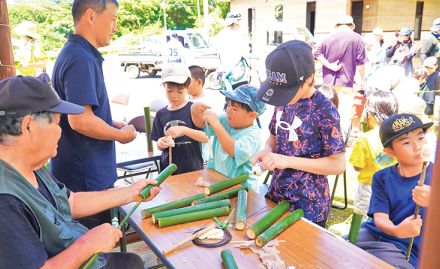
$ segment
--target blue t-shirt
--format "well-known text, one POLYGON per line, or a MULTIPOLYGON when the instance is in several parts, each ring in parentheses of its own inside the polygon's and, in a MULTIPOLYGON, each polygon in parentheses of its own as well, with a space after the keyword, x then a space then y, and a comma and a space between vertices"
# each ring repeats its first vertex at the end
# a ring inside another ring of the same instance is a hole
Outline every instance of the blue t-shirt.
POLYGON ((252 169, 251 158, 260 150, 261 136, 261 130, 255 125, 241 129, 236 129, 232 128, 227 119, 227 115, 223 114, 219 116, 220 122, 230 136, 235 140, 234 153, 235 157, 234 158, 225 152, 213 130, 208 124, 205 128, 205 133, 209 136, 214 136, 212 145, 213 155, 213 159, 208 161, 208 168, 215 170, 228 177, 234 177, 244 173, 249 174, 252 180, 252 169))
MULTIPOLYGON (((412 177, 402 177, 397 170, 398 164, 386 168, 375 173, 373 177, 372 192, 368 214, 370 219, 362 225, 369 230, 374 236, 383 241, 392 243, 406 254, 410 238, 403 239, 394 237, 383 232, 375 226, 373 217, 374 213, 385 213, 389 215, 389 219, 396 225, 400 224, 404 219, 414 214, 416 205, 412 198, 412 191, 420 179, 420 174, 412 177)), ((417 236, 414 240, 410 263, 415 266, 417 265, 421 237, 417 236)), ((432 173, 432 163, 428 167, 425 179, 425 184, 430 186, 432 173)), ((421 207, 419 213, 423 220, 425 213, 425 208, 421 207)))
MULTIPOLYGON (((177 170, 172 174, 176 175, 179 174, 203 169, 203 160, 202 156, 201 143, 185 135, 180 137, 174 138, 175 143, 175 147, 172 148, 172 162, 177 165, 177 170)), ((203 130, 196 127, 193 122, 191 116, 191 108, 192 102, 188 102, 185 106, 177 110, 171 111, 166 107, 163 108, 158 111, 154 119, 151 136, 152 140, 156 141, 160 138, 165 136, 166 131, 173 126, 185 126, 192 129, 203 130)), ((169 162, 169 150, 165 148, 162 152, 160 164, 162 170, 168 166, 169 162)))
MULTIPOLYGON (((117 178, 115 145, 114 141, 99 140, 85 136, 73 130, 70 126, 66 115, 62 115, 60 125, 62 129, 62 134, 58 146, 58 155, 51 160, 52 174, 73 191, 93 191, 106 189, 112 186, 117 178)), ((90 105, 94 114, 108 124, 112 126, 112 119, 109 102, 102 69, 103 58, 99 51, 80 35, 70 35, 68 40, 55 62, 52 80, 55 89, 61 99, 83 106, 90 105)))
MULTIPOLYGON (((296 104, 276 107, 269 128, 270 132, 276 139, 275 153, 283 155, 314 159, 326 157, 345 151, 344 143, 340 128, 340 117, 336 108, 320 91, 315 91, 310 99, 300 99, 296 104)), ((277 203, 282 200, 290 200, 293 209, 303 208, 306 218, 314 222, 321 222, 327 219, 330 209, 330 203, 329 186, 326 176, 293 169, 274 169, 273 174, 273 179, 265 197, 277 203)))

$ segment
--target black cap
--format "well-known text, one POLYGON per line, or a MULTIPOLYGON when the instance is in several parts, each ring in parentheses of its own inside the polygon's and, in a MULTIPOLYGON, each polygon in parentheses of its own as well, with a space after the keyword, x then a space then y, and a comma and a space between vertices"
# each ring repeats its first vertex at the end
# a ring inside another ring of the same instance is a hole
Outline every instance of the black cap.
POLYGON ((416 129, 421 128, 425 131, 433 125, 433 122, 427 123, 424 124, 421 119, 414 115, 410 114, 397 114, 392 116, 387 119, 382 123, 379 131, 380 137, 383 147, 387 147, 392 141, 400 136, 416 129))
POLYGON ((18 76, 16 77, 10 77, 0 81, 0 116, 9 115, 24 115, 39 112, 54 112, 68 114, 79 114, 85 112, 83 107, 66 101, 62 101, 51 87, 41 79, 29 76, 18 76))
POLYGON ((299 88, 309 76, 315 72, 315 63, 310 46, 305 42, 297 40, 293 40, 281 44, 266 57, 265 66, 266 66, 267 78, 258 91, 258 98, 269 104, 278 106, 288 104, 297 93, 299 88))

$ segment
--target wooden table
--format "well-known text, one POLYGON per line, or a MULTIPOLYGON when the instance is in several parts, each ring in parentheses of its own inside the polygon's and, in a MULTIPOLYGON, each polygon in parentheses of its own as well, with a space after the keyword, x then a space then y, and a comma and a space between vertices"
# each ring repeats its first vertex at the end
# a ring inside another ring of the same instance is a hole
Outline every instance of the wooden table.
MULTIPOLYGON (((211 220, 205 220, 161 228, 153 224, 151 218, 145 219, 141 218, 140 210, 146 208, 183 198, 203 192, 204 188, 195 186, 196 179, 201 176, 212 184, 225 178, 224 176, 211 170, 202 170, 169 177, 161 186, 162 190, 156 198, 149 202, 142 204, 135 213, 131 216, 130 221, 136 231, 168 268, 192 268, 196 269, 222 268, 222 263, 220 253, 223 248, 231 248, 239 268, 257 268, 261 263, 258 256, 248 249, 244 250, 235 247, 232 243, 216 248, 204 248, 196 246, 190 243, 165 256, 161 252, 192 234, 191 233, 200 227, 215 222, 211 220)), ((281 256, 287 266, 293 265, 297 268, 394 268, 379 259, 328 232, 320 227, 302 218, 276 238, 280 240, 286 240, 276 248, 281 252, 281 256)), ((268 186, 262 185, 259 192, 248 191, 248 216, 248 225, 253 223, 266 213, 268 209, 273 207, 274 203, 264 198, 268 186)), ((244 231, 236 231, 234 227, 228 229, 232 235, 232 240, 249 240, 246 236, 244 231)), ((121 211, 124 215, 129 211, 133 204, 121 207, 121 211)), ((237 199, 233 197, 232 204, 235 209, 237 199)), ((227 217, 221 217, 222 221, 227 217)), ((234 222, 234 217, 230 220, 234 222)))

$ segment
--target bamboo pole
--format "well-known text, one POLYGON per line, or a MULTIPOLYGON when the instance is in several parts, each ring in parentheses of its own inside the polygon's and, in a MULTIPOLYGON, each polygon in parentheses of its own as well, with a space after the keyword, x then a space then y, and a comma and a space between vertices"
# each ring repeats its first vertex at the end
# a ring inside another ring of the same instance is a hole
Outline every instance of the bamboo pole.
POLYGON ((145 209, 141 211, 142 218, 147 218, 158 212, 166 211, 183 207, 188 206, 194 201, 205 197, 203 193, 201 193, 196 195, 188 197, 171 202, 160 205, 150 208, 145 209))
POLYGON ((222 193, 218 193, 214 195, 209 196, 204 198, 193 201, 192 204, 193 205, 210 202, 216 201, 218 200, 229 199, 237 196, 239 191, 242 189, 248 190, 247 189, 247 187, 243 186, 242 187, 227 191, 222 193))
POLYGON ((289 210, 290 206, 290 202, 286 200, 282 200, 284 201, 279 202, 277 206, 275 207, 251 226, 246 232, 247 236, 251 239, 255 239, 255 238, 269 227, 286 212, 289 210))
POLYGON ((348 238, 349 242, 353 244, 355 244, 357 243, 359 231, 363 216, 363 212, 359 210, 355 209, 357 210, 354 210, 352 220, 349 231, 348 238))
POLYGON ((152 156, 154 155, 154 151, 152 139, 151 140, 152 125, 151 118, 150 107, 144 107, 144 116, 145 126, 147 141, 148 156, 152 156))
POLYGON ((1 39, 0 46, 0 80, 4 79, 8 77, 16 76, 16 71, 14 61, 12 45, 11 40, 11 34, 8 15, 7 0, 0 0, 0 41, 1 39))
POLYGON ((238 269, 238 267, 235 260, 233 255, 232 254, 231 250, 227 249, 223 249, 221 252, 221 256, 223 264, 225 268, 226 269, 238 269))
POLYGON ((165 227, 166 227, 174 225, 179 224, 211 218, 215 216, 222 216, 226 215, 230 212, 230 208, 227 206, 206 210, 185 214, 174 216, 162 218, 157 219, 160 228, 165 227))
POLYGON ((229 178, 216 183, 209 186, 205 188, 205 193, 206 195, 210 195, 226 189, 241 183, 247 180, 249 176, 248 174, 242 174, 238 176, 233 178, 229 178))
POLYGON ((235 226, 237 230, 244 230, 246 226, 247 214, 247 191, 245 190, 240 190, 238 193, 237 205, 237 209, 235 226))

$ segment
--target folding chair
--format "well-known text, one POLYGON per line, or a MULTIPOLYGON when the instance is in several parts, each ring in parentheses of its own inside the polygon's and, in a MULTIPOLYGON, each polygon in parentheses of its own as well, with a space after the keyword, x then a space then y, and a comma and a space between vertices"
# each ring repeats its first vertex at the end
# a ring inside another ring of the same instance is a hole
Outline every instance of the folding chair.
MULTIPOLYGON (((347 175, 346 170, 344 170, 343 175, 344 198, 344 206, 336 205, 333 204, 334 194, 335 196, 336 188, 338 183, 339 175, 336 176, 331 195, 331 200, 330 200, 332 208, 340 209, 342 210, 347 208, 348 204, 347 185, 347 175)), ((347 134, 345 138, 344 145, 347 146, 350 136, 352 128, 352 125, 350 124, 348 129, 347 134)))

